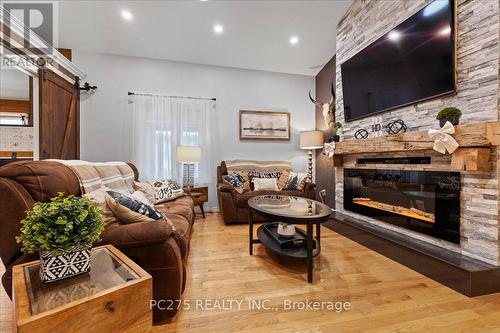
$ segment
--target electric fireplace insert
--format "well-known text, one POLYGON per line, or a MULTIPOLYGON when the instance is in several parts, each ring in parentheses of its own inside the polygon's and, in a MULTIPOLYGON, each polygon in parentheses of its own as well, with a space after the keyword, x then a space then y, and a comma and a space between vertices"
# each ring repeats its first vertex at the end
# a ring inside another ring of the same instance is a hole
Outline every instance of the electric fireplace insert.
POLYGON ((344 169, 344 209, 407 229, 415 231, 457 244, 460 244, 460 173, 456 172, 426 171, 357 169, 344 169))

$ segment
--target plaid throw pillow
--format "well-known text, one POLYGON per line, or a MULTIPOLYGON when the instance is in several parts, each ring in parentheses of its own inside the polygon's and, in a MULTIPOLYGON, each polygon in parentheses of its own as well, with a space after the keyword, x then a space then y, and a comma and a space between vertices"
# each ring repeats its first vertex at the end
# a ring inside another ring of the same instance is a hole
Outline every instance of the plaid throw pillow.
POLYGON ((290 175, 290 171, 284 170, 280 176, 277 181, 277 185, 279 190, 284 190, 288 182, 289 177, 290 175))

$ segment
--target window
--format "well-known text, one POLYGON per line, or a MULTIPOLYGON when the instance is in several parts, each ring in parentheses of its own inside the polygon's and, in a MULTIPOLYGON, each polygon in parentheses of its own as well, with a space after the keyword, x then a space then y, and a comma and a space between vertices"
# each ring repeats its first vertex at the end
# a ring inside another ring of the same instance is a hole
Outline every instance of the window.
MULTIPOLYGON (((197 131, 182 131, 181 136, 181 145, 192 146, 199 146, 199 132, 197 131)), ((199 181, 199 163, 193 163, 194 165, 194 177, 195 183, 199 181)))
POLYGON ((170 160, 172 154, 171 135, 171 131, 167 130, 155 130, 154 151, 156 164, 154 162, 155 170, 155 174, 159 175, 165 172, 167 178, 172 178, 172 164, 170 160), (160 167, 165 169, 160 171, 160 167))
POLYGON ((20 126, 23 125, 27 125, 26 115, 25 114, 7 113, 0 113, 0 125, 16 125, 20 126))
MULTIPOLYGON (((138 95, 133 95, 131 105, 132 109, 131 116, 132 138, 131 142, 132 160, 140 172, 141 180, 146 181, 157 179, 173 179, 181 183, 183 182, 183 165, 177 161, 177 146, 193 146, 200 147, 202 156, 201 161, 194 164, 194 179, 197 184, 214 184, 217 151, 214 145, 214 134, 216 130, 215 102, 211 100, 191 98, 184 98, 150 95, 138 95)), ((215 186, 212 186, 207 206, 216 207, 217 203, 215 192, 215 186)))

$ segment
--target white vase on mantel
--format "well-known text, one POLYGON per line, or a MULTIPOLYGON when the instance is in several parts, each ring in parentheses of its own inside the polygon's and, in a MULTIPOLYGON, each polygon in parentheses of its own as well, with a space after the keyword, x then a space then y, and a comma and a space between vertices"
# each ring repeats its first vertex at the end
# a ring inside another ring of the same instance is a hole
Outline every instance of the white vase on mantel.
POLYGON ((277 232, 280 236, 289 238, 294 236, 296 231, 295 230, 295 226, 290 224, 280 223, 279 222, 277 232))

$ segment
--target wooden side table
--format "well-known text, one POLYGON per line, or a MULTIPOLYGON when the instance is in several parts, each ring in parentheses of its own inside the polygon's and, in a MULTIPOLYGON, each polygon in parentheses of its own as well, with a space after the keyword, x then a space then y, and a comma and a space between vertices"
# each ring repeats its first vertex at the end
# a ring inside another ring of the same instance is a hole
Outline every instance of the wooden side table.
POLYGON ((39 275, 39 261, 13 266, 13 282, 14 328, 16 332, 62 332, 152 332, 152 311, 149 303, 152 298, 152 279, 149 274, 111 245, 92 249, 91 272, 82 275, 46 284, 41 281, 39 275))
POLYGON ((191 187, 188 192, 189 196, 193 199, 195 205, 200 207, 203 217, 204 218, 205 218, 204 207, 204 203, 208 201, 208 186, 206 185, 196 185, 198 186, 191 187))

